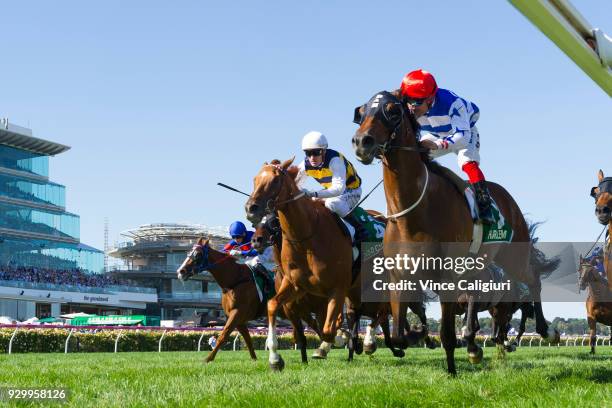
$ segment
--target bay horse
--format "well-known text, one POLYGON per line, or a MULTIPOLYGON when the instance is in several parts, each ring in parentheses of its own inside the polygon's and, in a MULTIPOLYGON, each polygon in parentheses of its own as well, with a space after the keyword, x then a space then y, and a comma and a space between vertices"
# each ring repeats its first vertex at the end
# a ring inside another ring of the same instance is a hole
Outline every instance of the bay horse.
POLYGON ((608 282, 608 287, 612 292, 612 243, 612 177, 604 177, 604 172, 600 169, 598 173, 598 179, 599 185, 591 188, 591 195, 595 200, 596 207, 595 210, 595 214, 600 224, 608 226, 606 236, 604 248, 604 269, 605 269, 608 282))
MULTIPOLYGON (((269 351, 269 365, 274 370, 282 370, 285 362, 277 352, 276 315, 279 306, 302 298, 306 293, 324 298, 327 304, 325 320, 321 332, 321 339, 326 342, 333 342, 345 300, 354 281, 352 273, 352 244, 338 223, 335 215, 320 202, 312 200, 299 191, 294 180, 298 171, 297 167, 291 165, 294 159, 289 159, 280 164, 264 164, 254 179, 254 189, 245 205, 247 219, 255 225, 261 221, 265 214, 277 211, 282 233, 282 247, 279 261, 283 272, 282 282, 276 294, 268 303, 268 315, 269 323, 267 343, 269 351)), ((349 356, 356 344, 349 340, 349 356)))
POLYGON ((582 291, 588 288, 588 294, 586 302, 587 318, 588 324, 590 331, 590 344, 591 348, 590 353, 595 355, 595 348, 597 339, 596 334, 596 324, 600 323, 608 326, 612 326, 612 291, 610 291, 605 280, 599 273, 593 265, 580 256, 579 279, 579 284, 582 291))
POLYGON ((237 263, 234 257, 214 249, 209 245, 209 240, 201 237, 193 247, 177 271, 178 280, 184 281, 195 275, 208 270, 222 290, 221 304, 227 318, 225 325, 218 338, 215 346, 206 358, 205 362, 212 362, 220 349, 228 340, 230 334, 236 329, 242 336, 248 349, 251 359, 256 360, 256 356, 253 346, 251 337, 247 327, 247 323, 265 315, 265 304, 260 301, 256 286, 250 268, 246 265, 237 263))
MULTIPOLYGON (((382 160, 384 187, 387 204, 387 213, 391 214, 384 238, 384 252, 387 257, 395 256, 397 252, 390 247, 402 243, 420 243, 435 248, 435 243, 457 243, 465 245, 464 254, 468 254, 473 232, 473 220, 463 195, 444 177, 430 170, 426 149, 420 147, 416 137, 418 126, 415 118, 403 105, 398 94, 382 91, 373 96, 368 103, 355 109, 354 122, 360 124, 351 141, 357 157, 363 164, 371 164, 376 157, 382 160)), ((533 297, 536 317, 536 331, 545 338, 553 335, 544 317, 540 300, 541 286, 540 277, 530 265, 529 254, 532 245, 527 224, 518 206, 510 194, 499 184, 488 182, 489 189, 501 212, 511 225, 514 232, 512 243, 524 243, 511 251, 499 246, 489 261, 493 261, 513 278, 527 284, 533 297)), ((447 369, 450 374, 456 375, 454 352, 456 346, 455 315, 461 313, 454 302, 442 302, 441 340, 446 352, 447 369)), ((471 362, 482 359, 482 349, 473 342, 478 324, 474 293, 467 295, 468 331, 468 349, 471 362)), ((403 319, 398 318, 406 314, 406 303, 399 299, 399 295, 394 290, 391 303, 394 322, 399 322, 394 328, 392 336, 394 342, 402 344, 403 319)), ((428 255, 440 255, 434 248, 428 255)))

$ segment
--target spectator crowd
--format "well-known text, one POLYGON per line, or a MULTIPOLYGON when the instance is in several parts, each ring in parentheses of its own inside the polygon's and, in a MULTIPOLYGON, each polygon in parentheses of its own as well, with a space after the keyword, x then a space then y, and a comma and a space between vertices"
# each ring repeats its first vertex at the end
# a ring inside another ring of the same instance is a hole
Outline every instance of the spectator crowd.
POLYGON ((88 273, 78 268, 68 269, 59 269, 32 267, 5 265, 0 265, 0 280, 7 280, 23 282, 42 283, 77 286, 92 287, 103 287, 117 285, 129 285, 128 281, 115 278, 108 275, 88 273))

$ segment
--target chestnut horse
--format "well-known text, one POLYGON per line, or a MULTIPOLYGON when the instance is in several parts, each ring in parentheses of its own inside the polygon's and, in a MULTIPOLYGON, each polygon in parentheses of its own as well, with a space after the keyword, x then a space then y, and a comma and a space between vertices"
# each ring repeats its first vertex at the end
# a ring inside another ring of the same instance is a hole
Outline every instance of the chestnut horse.
POLYGON ((598 272, 592 264, 586 261, 580 255, 579 281, 580 289, 585 290, 588 286, 588 294, 586 302, 587 318, 590 331, 590 338, 591 354, 595 354, 596 338, 596 324, 600 323, 608 326, 612 326, 612 293, 608 288, 606 281, 598 272))
MULTIPOLYGON (((353 333, 358 331, 359 327, 358 322, 361 315, 369 316, 373 319, 367 328, 366 336, 363 347, 367 354, 373 354, 376 350, 377 346, 374 335, 376 328, 380 325, 383 332, 385 344, 396 357, 403 357, 405 353, 401 349, 393 347, 390 341, 390 328, 389 323, 390 307, 388 303, 383 304, 375 303, 362 303, 358 309, 350 300, 347 304, 347 314, 351 317, 353 341, 358 342, 353 333)), ((266 246, 273 246, 276 258, 279 259, 282 245, 282 231, 276 214, 267 214, 262 221, 256 228, 252 239, 254 248, 261 252, 266 246)), ((324 298, 306 294, 301 300, 282 306, 288 316, 292 314, 294 309, 298 316, 310 316, 310 310, 316 309, 320 310, 324 298)), ((427 322, 423 303, 411 302, 409 306, 413 312, 419 316, 422 326, 426 329, 427 322)), ((314 358, 324 358, 329 349, 323 344, 315 353, 314 358)), ((427 335, 425 339, 427 346, 434 349, 435 345, 427 335)), ((358 343, 355 347, 355 351, 360 354, 362 345, 358 343)), ((381 214, 371 210, 367 210, 370 215, 376 215, 381 214)), ((305 351, 302 351, 303 361, 305 360, 305 351)), ((315 312, 317 318, 323 316, 315 312)), ((277 274, 276 282, 280 281, 277 274)))
MULTIPOLYGON (((327 304, 325 320, 321 333, 321 340, 331 343, 338 327, 337 323, 350 288, 353 284, 352 267, 352 246, 337 221, 336 215, 329 211, 322 203, 313 201, 298 189, 294 180, 298 170, 296 166, 290 167, 294 159, 290 159, 280 164, 265 164, 254 179, 254 189, 245 206, 247 217, 254 225, 258 224, 266 213, 277 211, 282 233, 282 248, 280 258, 280 264, 283 271, 282 283, 276 294, 268 303, 268 312, 269 326, 267 343, 270 367, 275 370, 282 370, 285 363, 277 351, 276 314, 279 306, 302 298, 306 293, 324 298, 327 304)), ((349 353, 354 345, 349 340, 349 353)))
MULTIPOLYGON (((325 315, 327 303, 324 298, 319 297, 306 294, 302 298, 283 304, 282 307, 285 314, 292 324, 294 340, 301 353, 302 362, 307 363, 307 344, 302 321, 309 325, 320 337, 320 328, 324 324, 323 319, 325 315), (314 314, 315 318, 311 315, 314 314)), ((267 214, 256 227, 252 238, 253 248, 262 253, 266 248, 272 246, 277 263, 280 258, 280 254, 282 243, 282 237, 280 227, 280 223, 276 215, 272 214, 267 214)), ((324 341, 319 348, 314 352, 313 359, 325 358, 332 345, 324 341)), ((281 287, 283 275, 282 270, 279 266, 275 272, 275 289, 278 291, 281 287)), ((338 322, 339 327, 342 322, 338 322)))
POLYGON ((603 171, 599 169, 598 176, 599 185, 591 188, 591 196, 595 199, 596 203, 595 215, 600 223, 608 226, 604 248, 604 266, 608 282, 608 287, 612 292, 612 243, 612 177, 604 177, 603 171))
POLYGON ((230 334, 236 329, 243 337, 252 359, 256 361, 256 356, 247 326, 248 322, 263 316, 265 312, 265 305, 260 301, 250 268, 246 265, 237 263, 233 257, 221 252, 217 251, 210 247, 208 239, 200 238, 189 253, 177 271, 178 278, 182 281, 186 280, 190 277, 208 270, 223 291, 221 303, 227 319, 214 348, 206 358, 204 362, 212 362, 223 344, 227 341, 230 334))
MULTIPOLYGON (((425 154, 428 150, 419 146, 416 136, 418 125, 415 118, 404 106, 396 94, 383 91, 373 96, 367 104, 355 109, 355 122, 360 125, 352 140, 353 146, 358 159, 365 164, 371 164, 374 158, 381 158, 383 165, 383 175, 388 214, 392 214, 384 236, 384 256, 391 257, 396 255, 391 246, 401 243, 457 243, 465 245, 464 254, 468 254, 473 232, 473 219, 463 196, 445 177, 430 171, 425 154)), ((540 277, 529 264, 531 242, 527 224, 517 204, 506 190, 497 184, 488 182, 489 189, 503 215, 513 228, 513 243, 525 243, 509 251, 502 245, 496 246, 497 252, 489 257, 489 261, 493 261, 513 278, 527 284, 535 301, 536 331, 545 338, 551 334, 543 314, 540 299, 541 286, 540 277)), ((442 302, 441 340, 446 352, 448 373, 455 375, 454 350, 456 346, 455 315, 461 313, 456 303, 442 302)), ((477 318, 474 294, 469 294, 467 298, 469 354, 472 360, 477 361, 482 357, 482 351, 474 342, 477 318)), ((397 293, 393 291, 392 312, 395 323, 392 337, 396 344, 404 344, 402 316, 406 314, 406 303, 400 300, 397 293)), ((439 252, 432 250, 424 255, 439 256, 439 252)))

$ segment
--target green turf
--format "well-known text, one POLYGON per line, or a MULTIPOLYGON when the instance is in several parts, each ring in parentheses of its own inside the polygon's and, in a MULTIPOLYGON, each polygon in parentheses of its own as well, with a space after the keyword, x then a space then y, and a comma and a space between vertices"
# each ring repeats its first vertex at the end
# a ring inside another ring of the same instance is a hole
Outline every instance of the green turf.
POLYGON ((508 356, 505 362, 497 360, 495 348, 487 347, 483 365, 472 366, 467 362, 465 349, 457 349, 458 378, 451 378, 445 375, 442 350, 409 349, 405 359, 396 359, 385 349, 381 349, 372 357, 358 355, 353 363, 347 363, 345 350, 333 350, 327 361, 311 361, 306 367, 300 363, 298 352, 285 350, 281 352, 287 364, 283 373, 272 373, 268 368, 266 352, 258 351, 259 361, 251 362, 246 351, 219 353, 215 362, 205 365, 201 362, 205 354, 197 352, 56 354, 17 354, 0 356, 2 386, 37 387, 67 387, 72 393, 68 406, 94 407, 238 406, 242 407, 315 406, 353 407, 362 406, 507 406, 612 406, 612 348, 599 346, 597 355, 589 356, 587 347, 563 347, 523 348, 508 356))

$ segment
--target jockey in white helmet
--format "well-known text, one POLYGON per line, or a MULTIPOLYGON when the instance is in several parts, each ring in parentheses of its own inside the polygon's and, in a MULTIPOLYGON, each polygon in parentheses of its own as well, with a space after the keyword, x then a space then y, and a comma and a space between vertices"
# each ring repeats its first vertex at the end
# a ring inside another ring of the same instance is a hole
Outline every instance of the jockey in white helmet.
POLYGON ((297 186, 310 197, 324 199, 326 207, 351 224, 356 230, 360 232, 360 224, 350 213, 361 197, 361 180, 352 164, 340 153, 328 147, 327 139, 321 132, 311 131, 304 136, 301 145, 306 157, 298 166, 299 172, 296 178, 297 186), (313 191, 303 188, 309 175, 325 188, 323 190, 313 191))

